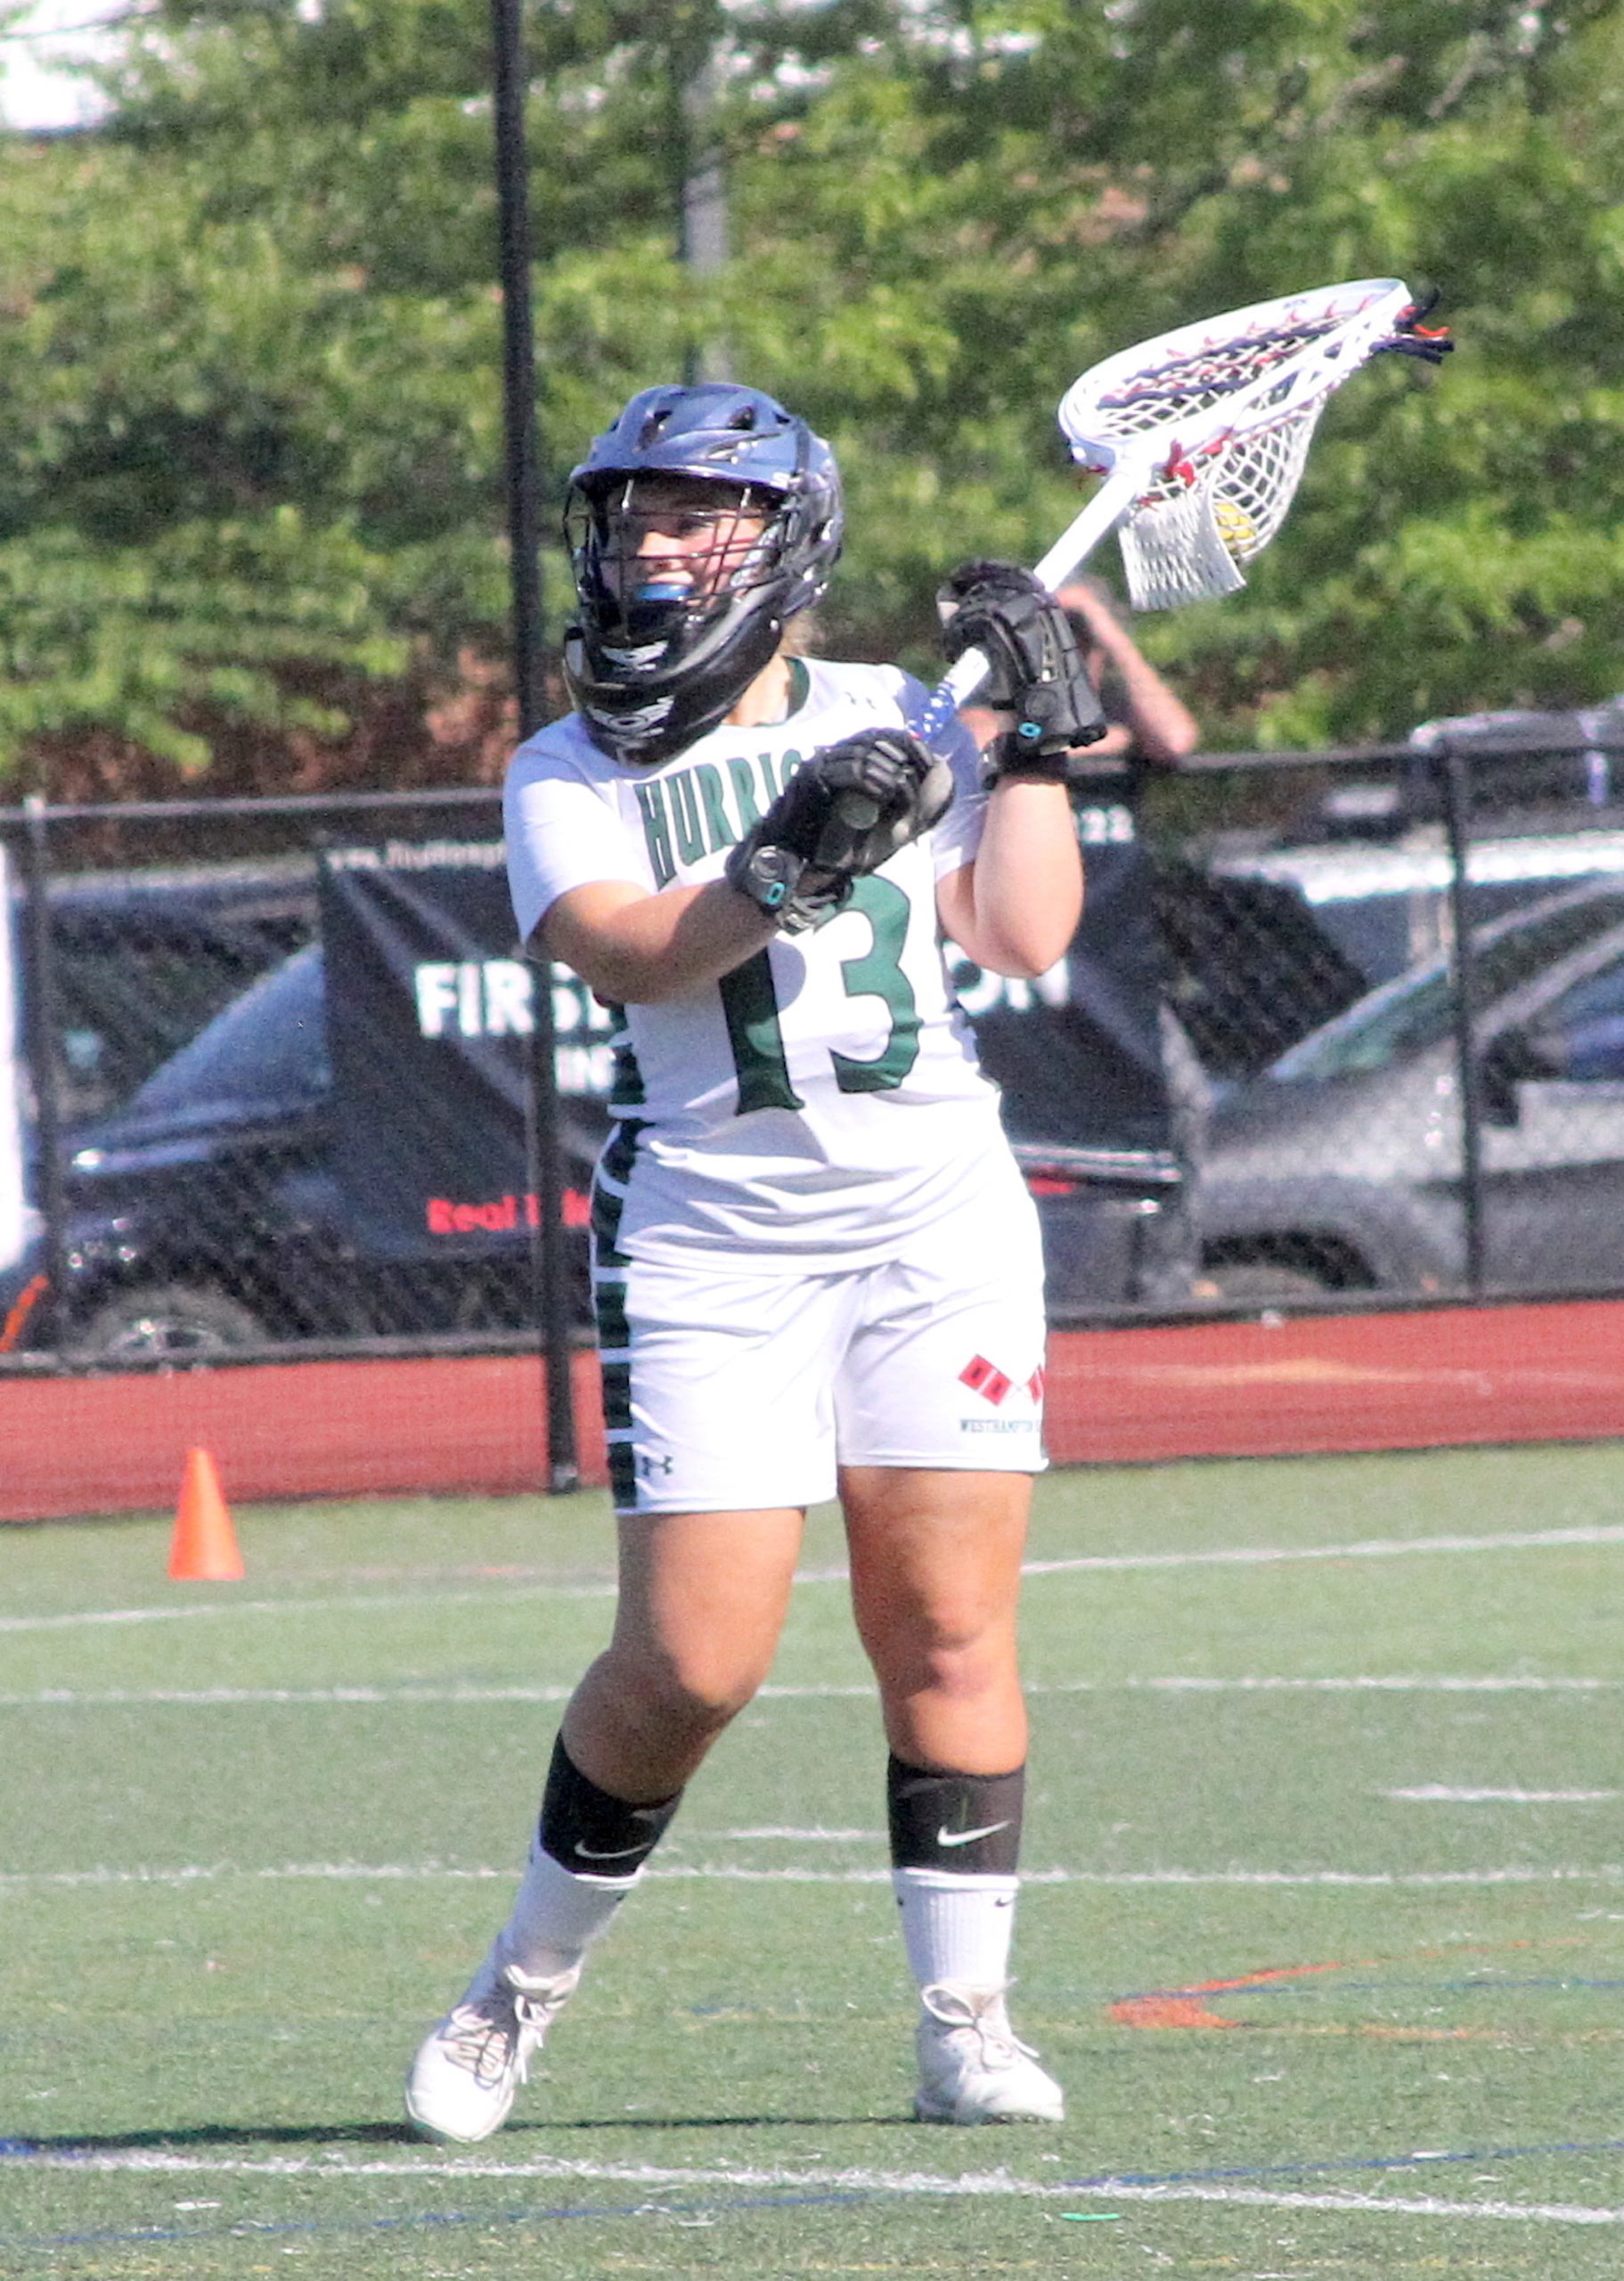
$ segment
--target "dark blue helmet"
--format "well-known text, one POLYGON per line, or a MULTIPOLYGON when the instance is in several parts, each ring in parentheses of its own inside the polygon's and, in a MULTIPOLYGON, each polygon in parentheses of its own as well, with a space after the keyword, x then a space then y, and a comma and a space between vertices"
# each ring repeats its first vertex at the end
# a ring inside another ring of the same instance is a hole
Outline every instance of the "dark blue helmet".
POLYGON ((805 423, 763 392, 730 383, 649 388, 634 397, 572 473, 566 526, 576 585, 577 615, 565 639, 565 670, 573 699, 598 742, 621 761, 656 764, 721 722, 778 649, 786 622, 820 600, 842 546, 843 512, 838 476, 829 447, 805 423), (697 556, 692 581, 654 578, 639 560, 634 533, 640 478, 680 478, 716 486, 714 571, 707 576, 697 556), (741 512, 764 520, 755 544, 740 545, 734 519, 741 512))

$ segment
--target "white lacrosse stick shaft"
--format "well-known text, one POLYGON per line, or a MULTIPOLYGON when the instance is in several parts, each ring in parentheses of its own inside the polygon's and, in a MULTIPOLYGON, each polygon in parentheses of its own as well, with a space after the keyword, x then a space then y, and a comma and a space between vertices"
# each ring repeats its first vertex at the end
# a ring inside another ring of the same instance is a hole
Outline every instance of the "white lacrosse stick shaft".
MULTIPOLYGON (((1060 410, 1061 423, 1078 456, 1107 470, 1104 483, 1032 569, 1038 582, 1053 593, 1124 517, 1176 452, 1183 459, 1288 416, 1295 405, 1316 405, 1392 336, 1411 297, 1401 280, 1382 279, 1332 290, 1334 294, 1359 297, 1346 320, 1266 364, 1252 378, 1201 408, 1181 407, 1154 426, 1124 436, 1085 433, 1081 423, 1107 379, 1130 380, 1137 370, 1151 371, 1158 354, 1198 339, 1216 352, 1229 337, 1244 344, 1249 326, 1264 313, 1324 305, 1328 293, 1289 297, 1184 328, 1115 356, 1084 373, 1068 392, 1060 410)), ((962 653, 934 691, 918 732, 927 742, 974 694, 989 670, 989 661, 974 648, 962 653)))

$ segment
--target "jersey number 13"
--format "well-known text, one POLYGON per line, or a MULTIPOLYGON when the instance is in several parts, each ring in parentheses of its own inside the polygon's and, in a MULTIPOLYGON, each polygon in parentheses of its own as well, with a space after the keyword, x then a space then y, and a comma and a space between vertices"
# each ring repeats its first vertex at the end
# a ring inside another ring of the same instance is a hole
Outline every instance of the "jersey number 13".
MULTIPOLYGON (((893 882, 872 875, 857 879, 845 910, 861 913, 869 922, 872 944, 863 954, 841 961, 842 979, 847 998, 877 997, 885 1004, 890 1024, 885 1046, 877 1059, 860 1059, 829 1050, 838 1089, 849 1094, 894 1090, 903 1083, 918 1058, 920 1024, 914 991, 901 964, 910 915, 908 895, 893 882)), ((790 1083, 769 953, 763 949, 722 978, 719 986, 738 1081, 738 1114, 770 1108, 798 1109, 804 1104, 790 1083)))

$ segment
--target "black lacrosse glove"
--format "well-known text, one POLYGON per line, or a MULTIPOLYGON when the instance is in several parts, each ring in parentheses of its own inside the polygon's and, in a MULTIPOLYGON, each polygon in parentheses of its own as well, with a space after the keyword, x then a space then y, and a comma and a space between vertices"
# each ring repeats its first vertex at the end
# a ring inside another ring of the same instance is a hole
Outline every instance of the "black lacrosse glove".
POLYGON ((973 560, 954 570, 936 596, 943 624, 943 646, 950 664, 972 647, 988 658, 991 672, 974 699, 976 703, 1016 715, 1016 727, 988 746, 982 758, 989 783, 1004 777, 1063 783, 1073 781, 1072 748, 1097 742, 1109 728, 1083 662, 1072 625, 1058 603, 1032 574, 1017 565, 973 560))
POLYGON ((951 768, 917 737, 900 728, 877 728, 855 734, 812 756, 792 775, 771 805, 728 855, 724 873, 730 886, 754 902, 786 932, 801 932, 846 903, 854 878, 869 873, 932 826, 950 805, 953 789, 951 768))

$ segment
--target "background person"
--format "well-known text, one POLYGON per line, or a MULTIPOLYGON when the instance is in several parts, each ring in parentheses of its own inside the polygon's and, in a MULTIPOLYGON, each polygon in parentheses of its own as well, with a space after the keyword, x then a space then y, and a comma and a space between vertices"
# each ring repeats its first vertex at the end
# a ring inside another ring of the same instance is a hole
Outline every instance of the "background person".
POLYGON ((1120 756, 1135 764, 1153 768, 1173 768, 1198 746, 1200 732, 1196 719, 1135 643, 1123 609, 1103 580, 1087 575, 1077 576, 1058 590, 1057 599, 1073 623, 1090 680, 1099 694, 1108 726, 1104 735, 1089 747, 1089 759, 1120 756))
POLYGON ((818 602, 841 546, 842 509, 833 456, 805 423, 756 390, 712 384, 638 395, 575 470, 569 519, 580 613, 565 647, 575 711, 521 747, 509 772, 506 827, 515 909, 524 938, 624 1010, 616 1125, 594 1183, 595 1287, 621 1576, 612 1639, 575 1690, 555 1745, 531 1857, 510 1917, 462 1999, 424 2041, 407 2081, 408 2114, 430 2137, 474 2142, 502 2124, 533 2054, 677 1809, 684 1786, 769 1671, 786 1610, 808 1503, 840 1496, 857 1628, 879 1683, 894 1884, 919 2002, 918 2117, 943 2122, 1060 2118, 1063 2093, 1010 2031, 1006 2005, 1028 1729, 1016 1655, 1016 1605, 1032 1473, 1040 1469, 1044 1332, 1038 1224, 943 969, 942 931, 996 973, 1035 976, 1062 955, 1081 909, 1081 864, 1066 800, 1071 752, 1103 724, 1065 617, 1024 571, 977 564, 953 581, 949 654, 975 643, 994 659, 983 702, 928 752, 912 732, 927 692, 900 670, 796 657, 795 620, 818 602))
POLYGON ((1073 958, 1098 979, 1104 1002, 1126 1000, 1158 1050, 1173 1150, 1182 1174, 1182 1189, 1169 1213, 1171 1236, 1148 1270, 1141 1297, 1176 1305, 1190 1298, 1200 1263, 1196 1195, 1212 1099, 1210 1081, 1185 1026, 1167 997, 1167 961, 1155 919, 1153 868, 1139 835, 1139 808, 1146 773, 1174 769, 1201 741, 1195 715, 1137 646, 1125 611, 1103 580, 1083 574, 1065 584, 1056 596, 1073 624, 1109 726, 1089 748, 1089 759, 1120 757, 1129 771, 1122 787, 1084 783, 1073 794, 1073 805, 1089 876, 1089 902, 1073 948, 1073 958))

